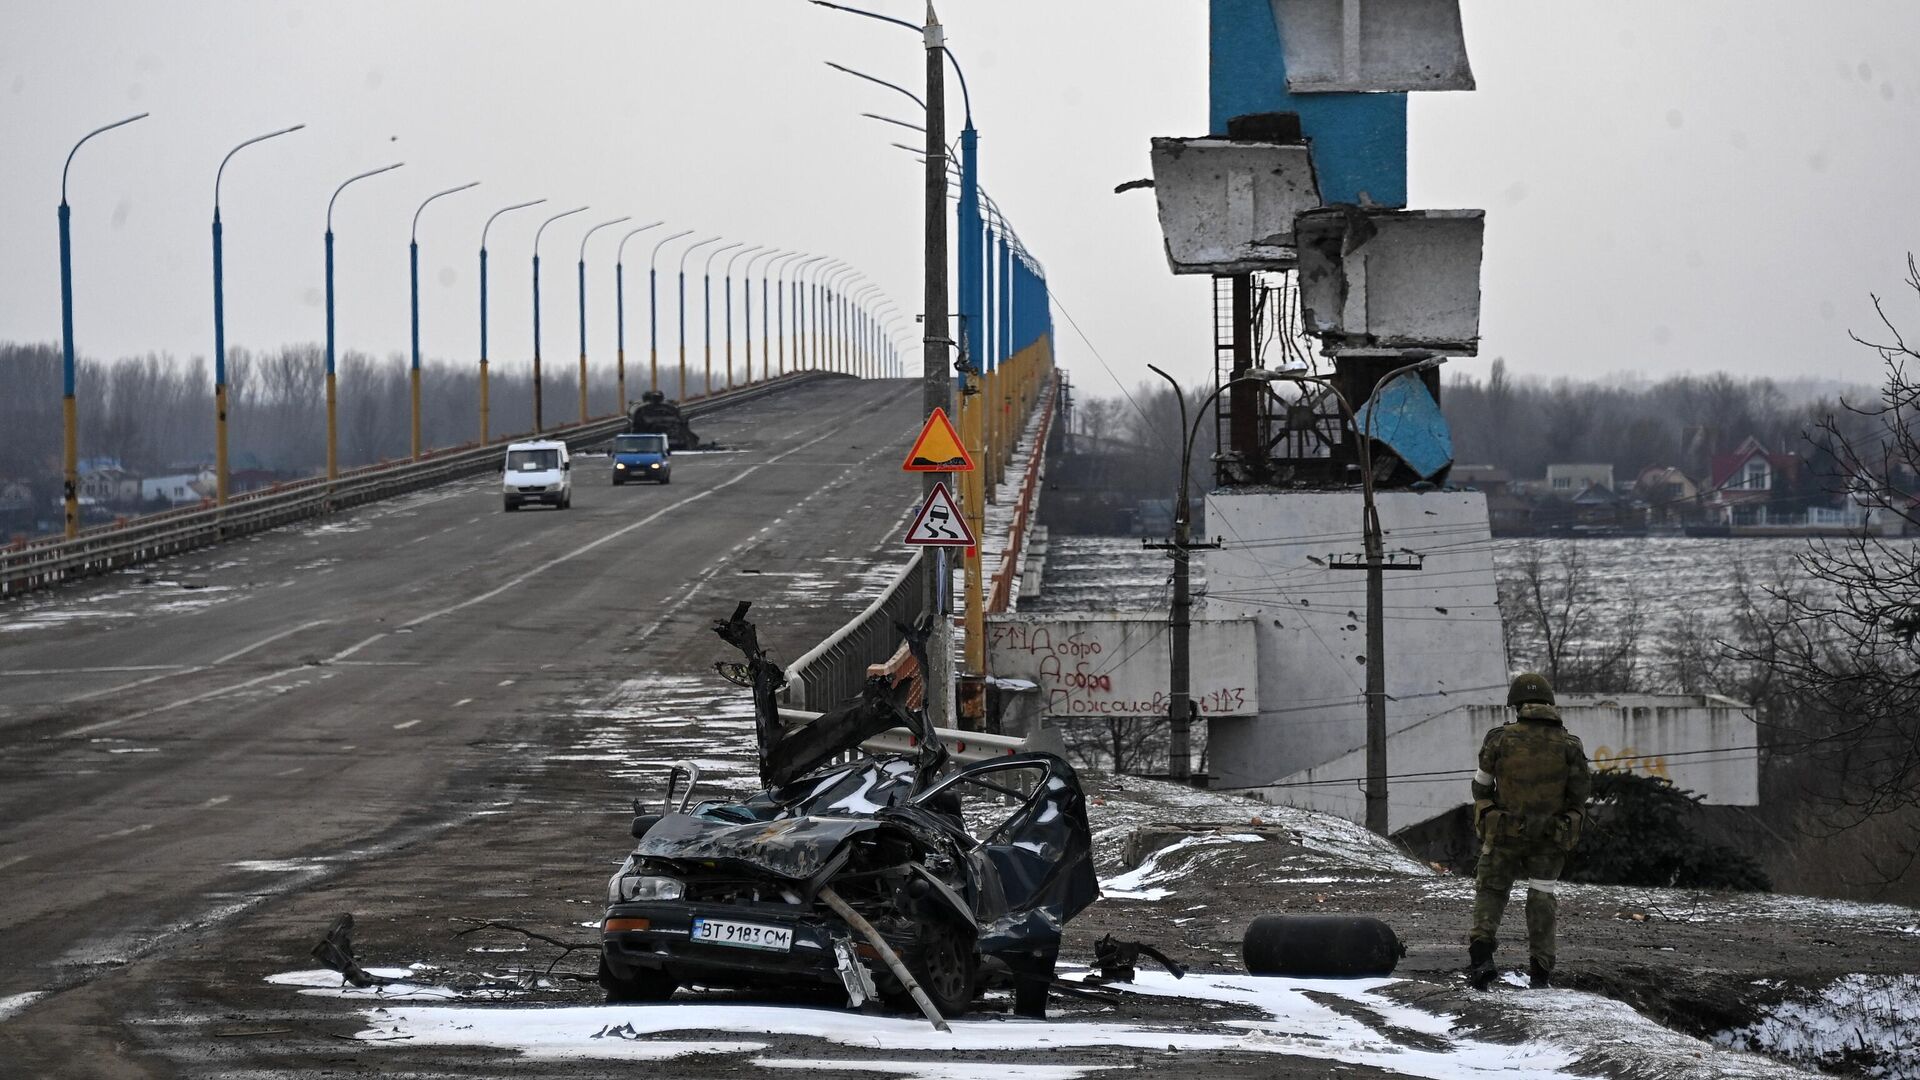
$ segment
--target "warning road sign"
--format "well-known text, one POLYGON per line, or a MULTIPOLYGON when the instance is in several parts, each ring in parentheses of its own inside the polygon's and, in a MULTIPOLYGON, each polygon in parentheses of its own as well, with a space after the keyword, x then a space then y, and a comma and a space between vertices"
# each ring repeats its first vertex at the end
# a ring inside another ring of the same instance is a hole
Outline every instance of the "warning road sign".
POLYGON ((927 420, 902 466, 904 471, 916 472, 969 472, 974 470, 974 463, 944 410, 936 407, 927 420))
POLYGON ((903 542, 910 546, 946 546, 972 548, 978 542, 945 483, 938 483, 929 494, 909 529, 903 542))

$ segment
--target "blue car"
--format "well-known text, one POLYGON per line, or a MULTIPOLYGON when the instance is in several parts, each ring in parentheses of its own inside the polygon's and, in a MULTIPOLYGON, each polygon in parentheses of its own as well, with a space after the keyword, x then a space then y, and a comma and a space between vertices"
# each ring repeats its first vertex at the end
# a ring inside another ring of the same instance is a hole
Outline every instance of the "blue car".
POLYGON ((613 465, 612 483, 617 486, 630 481, 653 481, 662 484, 670 483, 671 469, 668 435, 663 434, 626 434, 615 437, 612 450, 613 465))

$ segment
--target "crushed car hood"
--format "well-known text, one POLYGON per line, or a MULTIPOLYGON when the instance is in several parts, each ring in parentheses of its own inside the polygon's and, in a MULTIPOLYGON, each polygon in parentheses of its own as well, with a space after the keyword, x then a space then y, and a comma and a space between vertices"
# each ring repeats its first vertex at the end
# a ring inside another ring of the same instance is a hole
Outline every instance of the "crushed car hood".
POLYGON ((734 863, 790 880, 804 880, 819 872, 848 838, 881 828, 883 823, 873 817, 803 816, 748 823, 732 824, 699 815, 675 815, 662 818, 637 845, 636 856, 699 863, 734 863))

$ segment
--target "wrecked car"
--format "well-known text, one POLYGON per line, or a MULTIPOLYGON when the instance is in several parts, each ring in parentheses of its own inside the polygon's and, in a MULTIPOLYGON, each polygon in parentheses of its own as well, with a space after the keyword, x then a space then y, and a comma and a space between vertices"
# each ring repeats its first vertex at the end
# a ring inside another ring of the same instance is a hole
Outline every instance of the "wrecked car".
POLYGON ((652 814, 635 805, 635 848, 609 883, 599 975, 610 1001, 657 1001, 690 984, 714 987, 826 986, 842 988, 855 1007, 873 997, 894 1008, 920 1007, 932 1020, 959 1015, 986 989, 1011 988, 1018 1014, 1043 1016, 1063 926, 1098 896, 1085 798, 1072 767, 1052 753, 1019 753, 955 768, 922 711, 906 707, 907 691, 876 676, 860 698, 806 722, 783 721, 776 697, 785 675, 760 649, 744 605, 715 629, 747 657, 722 669, 754 690, 763 790, 745 799, 692 802, 693 769, 681 802, 652 814), (909 754, 868 753, 860 743, 899 726, 913 734, 909 754))

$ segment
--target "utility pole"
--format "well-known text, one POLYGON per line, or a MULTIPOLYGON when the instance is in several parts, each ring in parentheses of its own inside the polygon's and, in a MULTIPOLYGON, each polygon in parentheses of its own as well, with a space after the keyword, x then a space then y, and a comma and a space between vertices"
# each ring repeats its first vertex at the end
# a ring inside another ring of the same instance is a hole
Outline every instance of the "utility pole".
MULTIPOLYGON (((927 5, 923 35, 926 55, 925 246, 925 276, 923 330, 923 412, 930 417, 936 408, 950 412, 946 203, 948 161, 944 125, 944 32, 931 3, 927 5)), ((949 726, 952 686, 952 627, 947 598, 950 580, 944 548, 933 549, 932 573, 928 574, 925 610, 931 614, 931 635, 927 646, 931 670, 926 673, 926 712, 929 723, 937 727, 949 726)), ((924 492, 930 497, 936 485, 951 479, 950 474, 929 473, 924 476, 924 492)))

